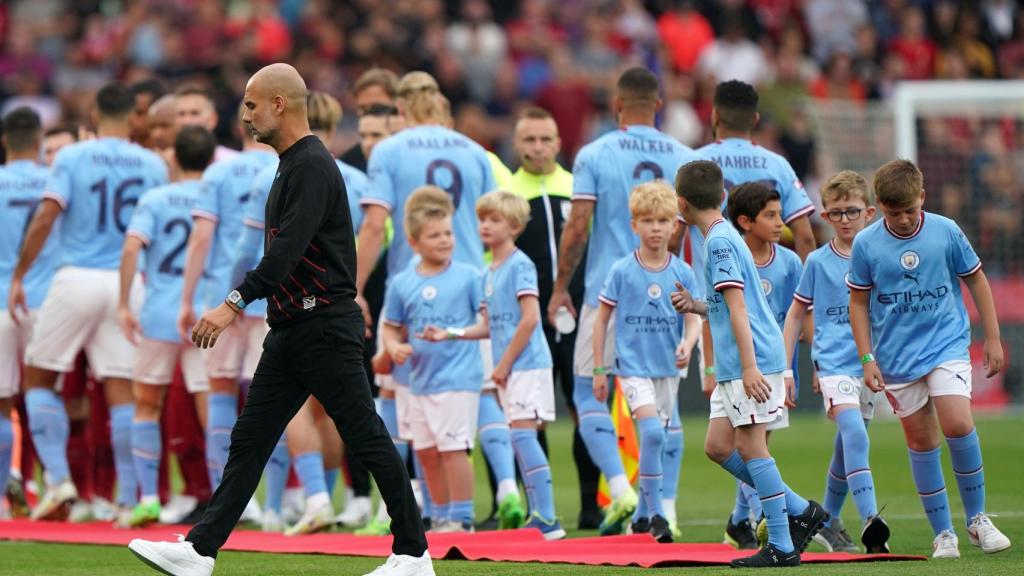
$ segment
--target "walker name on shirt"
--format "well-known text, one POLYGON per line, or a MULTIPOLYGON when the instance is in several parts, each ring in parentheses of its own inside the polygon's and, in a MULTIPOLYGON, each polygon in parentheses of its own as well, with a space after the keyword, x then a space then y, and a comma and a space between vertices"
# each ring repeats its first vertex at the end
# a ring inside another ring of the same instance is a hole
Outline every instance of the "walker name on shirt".
POLYGON ((406 143, 409 148, 414 150, 425 149, 467 148, 469 148, 469 144, 466 139, 446 138, 411 138, 406 143))
POLYGON ((122 156, 113 156, 102 154, 94 153, 89 156, 89 160, 96 165, 110 167, 140 167, 143 165, 141 157, 133 156, 128 157, 122 156))
POLYGON ((670 142, 662 140, 653 140, 630 138, 620 138, 618 142, 621 150, 631 151, 644 153, 661 154, 675 153, 676 149, 670 142))
POLYGON ((761 156, 749 156, 743 155, 741 156, 712 156, 711 160, 721 168, 750 169, 768 170, 767 157, 761 156))

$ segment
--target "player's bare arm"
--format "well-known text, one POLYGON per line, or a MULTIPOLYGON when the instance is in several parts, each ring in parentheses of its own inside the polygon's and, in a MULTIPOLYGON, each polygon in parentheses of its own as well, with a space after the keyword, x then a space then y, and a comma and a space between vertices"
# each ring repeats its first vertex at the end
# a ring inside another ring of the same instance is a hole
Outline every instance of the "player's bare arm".
POLYGON ((49 236, 55 222, 62 210, 60 204, 55 200, 45 197, 41 202, 26 231, 19 256, 13 272, 7 305, 8 312, 15 324, 19 323, 17 315, 19 310, 24 314, 28 313, 23 284, 23 279, 42 250, 49 236))
POLYGON ((727 288, 722 291, 723 298, 729 309, 731 325, 734 337, 736 341, 742 369, 744 390, 748 397, 762 403, 770 399, 771 387, 765 379, 757 366, 752 334, 749 322, 749 318, 742 289, 738 288, 727 288))
POLYGON ((800 257, 802 261, 806 261, 807 256, 817 248, 810 222, 810 218, 805 215, 791 221, 787 225, 792 231, 795 250, 800 257))
POLYGON ((137 318, 130 308, 130 296, 132 284, 137 270, 138 255, 144 247, 143 242, 140 238, 134 235, 127 235, 123 245, 119 271, 118 317, 121 329, 127 339, 134 344, 138 344, 139 323, 137 318))
POLYGON ((183 287, 178 322, 178 328, 182 339, 187 341, 192 340, 192 331, 196 322, 195 313, 192 305, 197 284, 202 274, 216 228, 216 222, 207 218, 195 217, 192 231, 187 244, 183 276, 183 287))
POLYGON ((384 243, 386 235, 385 231, 386 223, 389 213, 387 209, 378 205, 366 205, 363 222, 359 232, 357 244, 357 269, 356 276, 357 302, 362 310, 364 318, 368 326, 372 323, 368 306, 362 294, 367 281, 379 259, 381 249, 384 243))
POLYGON ((594 360, 593 388, 595 398, 600 402, 606 402, 609 394, 607 376, 604 371, 604 367, 600 365, 604 358, 604 352, 608 321, 615 309, 605 302, 601 301, 594 321, 592 349, 594 360))
POLYGON ((589 235, 589 227, 594 208, 594 201, 574 200, 569 218, 563 230, 559 248, 559 257, 557 275, 547 310, 549 321, 552 325, 556 324, 555 319, 559 308, 566 307, 574 317, 578 316, 568 292, 568 286, 575 271, 584 256, 589 235))
POLYGON ((999 326, 990 285, 983 270, 979 270, 973 274, 964 278, 981 318, 985 335, 984 352, 984 364, 987 369, 987 377, 991 378, 1003 369, 1005 361, 999 326))
POLYGON ((869 313, 870 291, 850 289, 850 312, 849 312, 851 328, 858 352, 862 360, 865 385, 874 392, 884 390, 885 384, 878 366, 871 355, 872 351, 869 313), (870 360, 865 362, 865 358, 870 360))

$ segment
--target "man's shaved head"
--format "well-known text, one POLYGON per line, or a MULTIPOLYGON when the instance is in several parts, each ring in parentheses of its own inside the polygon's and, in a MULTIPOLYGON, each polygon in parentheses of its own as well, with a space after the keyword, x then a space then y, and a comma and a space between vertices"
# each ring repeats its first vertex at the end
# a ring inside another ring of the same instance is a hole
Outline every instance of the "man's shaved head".
POLYGON ((152 149, 163 150, 173 147, 177 131, 176 118, 176 95, 168 94, 159 98, 150 105, 148 112, 149 137, 148 142, 152 149))
POLYGON ((284 149, 279 147, 282 143, 292 144, 294 140, 290 137, 297 134, 308 134, 307 101, 307 90, 305 82, 293 66, 282 63, 276 63, 264 67, 251 77, 247 84, 243 101, 243 122, 251 131, 257 141, 275 147, 279 152, 284 149))

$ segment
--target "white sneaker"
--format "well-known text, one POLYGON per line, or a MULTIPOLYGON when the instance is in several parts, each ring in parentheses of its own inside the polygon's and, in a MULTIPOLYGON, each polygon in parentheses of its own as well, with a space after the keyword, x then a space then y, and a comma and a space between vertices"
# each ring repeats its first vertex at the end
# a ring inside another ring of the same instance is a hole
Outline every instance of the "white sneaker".
POLYGON ((132 520, 133 508, 125 506, 119 506, 116 515, 113 525, 115 529, 128 529, 132 528, 131 521, 132 520))
POLYGON ((465 526, 461 523, 450 519, 439 522, 437 526, 431 528, 430 532, 435 534, 454 533, 469 533, 474 532, 474 528, 465 526))
POLYGON ((172 496, 168 503, 162 507, 159 518, 159 522, 163 524, 179 524, 195 510, 198 505, 198 501, 195 497, 182 494, 172 496))
POLYGON ((360 528, 366 525, 369 521, 372 515, 372 503, 370 498, 365 496, 353 497, 347 501, 344 510, 336 517, 336 522, 348 528, 360 528))
POLYGON ((285 490, 282 499, 282 520, 287 524, 292 524, 297 523, 304 513, 305 507, 305 497, 303 489, 299 488, 289 488, 285 490))
POLYGON ((392 554, 384 564, 363 576, 435 576, 435 574, 429 552, 424 552, 423 556, 417 557, 406 555, 398 555, 392 554))
POLYGON ((960 558, 960 553, 958 547, 958 538, 951 530, 944 530, 933 539, 933 552, 932 559, 960 558))
POLYGON ((68 521, 74 523, 80 523, 89 522, 95 519, 93 509, 89 502, 78 498, 72 505, 68 517, 68 521))
POLYGON ((263 516, 262 510, 254 495, 248 503, 239 520, 241 522, 246 522, 256 524, 260 524, 263 516))
POLYGON ((331 528, 335 523, 335 515, 332 507, 329 503, 316 509, 311 509, 306 512, 299 521, 284 532, 285 536, 292 536, 316 533, 331 528))
POLYGON ((116 506, 111 502, 102 497, 94 496, 91 503, 92 514, 95 520, 100 521, 109 522, 115 520, 117 512, 116 506))
POLYGON ((271 509, 266 509, 263 513, 261 524, 261 531, 266 532, 279 533, 283 533, 285 529, 285 525, 280 516, 277 512, 271 509))
POLYGON ((984 513, 979 513, 972 518, 968 526, 968 532, 970 543, 981 548, 984 553, 990 554, 999 552, 1007 549, 1011 547, 1011 540, 995 527, 989 516, 984 513))
POLYGON ((139 539, 133 539, 129 544, 129 549, 142 561, 151 567, 161 572, 174 576, 211 576, 214 566, 214 559, 199 554, 195 551, 191 542, 185 541, 184 536, 179 534, 177 542, 156 542, 139 539))
POLYGON ((37 505, 30 516, 31 520, 65 520, 70 510, 70 505, 77 499, 78 495, 76 488, 70 480, 66 480, 60 484, 47 489, 42 499, 37 505))

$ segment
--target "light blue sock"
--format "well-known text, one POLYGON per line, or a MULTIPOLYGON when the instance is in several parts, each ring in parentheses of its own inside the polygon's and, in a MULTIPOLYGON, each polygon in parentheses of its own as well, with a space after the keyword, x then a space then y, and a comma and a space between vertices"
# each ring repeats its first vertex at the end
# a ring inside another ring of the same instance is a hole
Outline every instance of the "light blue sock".
POLYGON ((553 520, 555 516, 551 471, 547 457, 544 453, 537 438, 537 431, 533 429, 512 429, 510 433, 514 449, 525 484, 530 511, 537 512, 544 520, 553 520))
POLYGON ((409 443, 399 437, 396 403, 393 398, 378 398, 378 402, 377 407, 379 416, 381 417, 403 462, 406 462, 409 456, 409 443))
POLYGON ((755 484, 748 469, 746 464, 743 460, 738 451, 734 450, 732 454, 723 462, 719 465, 740 481, 752 486, 755 484))
POLYGON ((131 429, 131 448, 135 473, 140 490, 140 494, 143 498, 159 496, 158 488, 159 468, 162 450, 160 424, 156 421, 145 420, 147 421, 133 421, 131 429))
POLYGON ((425 519, 430 518, 447 518, 447 514, 435 516, 433 512, 433 504, 428 484, 425 478, 424 472, 418 455, 413 450, 413 465, 416 477, 420 481, 420 485, 422 501, 421 518, 425 519))
POLYGON ((219 486, 227 460, 230 443, 230 436, 237 417, 237 397, 233 394, 209 393, 208 398, 208 416, 206 454, 207 464, 211 487, 214 491, 219 486))
POLYGON ((839 413, 835 419, 842 437, 846 478, 853 501, 863 522, 869 517, 877 514, 877 505, 873 477, 869 464, 869 440, 864 422, 859 410, 851 409, 839 413))
POLYGON ((0 487, 6 490, 10 469, 13 447, 14 436, 12 423, 6 414, 0 414, 0 487))
POLYGON ((739 489, 742 495, 746 500, 752 517, 757 521, 763 516, 763 512, 758 493, 754 487, 745 483, 739 483, 739 489))
POLYGON ((431 510, 432 514, 431 517, 433 526, 438 526, 441 522, 449 521, 450 511, 450 503, 443 503, 431 502, 431 510))
POLYGON ((733 525, 738 525, 745 520, 750 520, 750 507, 747 499, 742 487, 748 485, 737 479, 736 482, 736 489, 735 493, 734 506, 731 517, 731 521, 733 525))
POLYGON ((618 439, 606 404, 597 401, 593 393, 593 378, 575 375, 573 398, 579 418, 579 430, 590 457, 607 479, 624 474, 624 468, 618 452, 618 439))
POLYGON ((324 473, 326 490, 329 496, 333 497, 334 492, 340 475, 340 468, 333 468, 325 469, 324 473))
POLYGON ((510 439, 509 428, 503 412, 498 403, 495 395, 488 393, 483 393, 480 398, 478 414, 478 433, 481 447, 497 482, 508 480, 515 480, 515 458, 510 439))
POLYGON ((939 447, 922 453, 908 448, 910 457, 912 475, 925 512, 936 536, 944 530, 952 530, 951 514, 941 464, 941 452, 939 447))
POLYGON ((287 482, 291 460, 286 441, 286 436, 282 435, 271 454, 264 471, 266 483, 264 508, 275 511, 278 515, 282 515, 282 500, 287 482))
POLYGON ((463 500, 459 501, 453 500, 448 504, 448 519, 452 521, 457 522, 465 526, 472 526, 474 521, 473 500, 463 500))
POLYGON ((965 511, 968 524, 975 515, 985 512, 985 503, 986 497, 984 471, 979 438, 975 429, 968 434, 959 438, 946 438, 951 454, 952 465, 965 511))
POLYGON ((769 542, 779 550, 785 553, 793 551, 794 547, 789 532, 789 521, 787 512, 786 495, 787 489, 775 464, 775 460, 771 458, 753 458, 746 463, 750 474, 754 479, 754 484, 761 499, 762 506, 769 533, 769 542))
POLYGON ((663 499, 673 499, 677 497, 679 478, 684 451, 684 438, 678 408, 676 406, 666 431, 666 439, 662 464, 663 471, 662 492, 663 499))
POLYGON ((296 455, 293 460, 293 465, 297 475, 304 488, 304 492, 307 498, 314 495, 327 492, 327 488, 324 471, 322 453, 314 451, 296 455))
POLYGON ((134 416, 134 403, 111 406, 109 410, 111 427, 111 441, 114 454, 118 488, 117 503, 122 506, 133 507, 138 504, 138 484, 136 480, 132 451, 132 423, 134 416))
POLYGON ((832 519, 839 518, 846 497, 848 493, 849 487, 846 477, 842 435, 837 429, 834 441, 834 449, 826 479, 826 487, 823 502, 823 508, 831 514, 824 525, 831 527, 832 519))
POLYGON ((28 389, 24 395, 31 436, 38 456, 43 465, 47 484, 52 486, 59 484, 68 479, 70 475, 66 452, 69 434, 69 422, 65 407, 61 399, 52 390, 39 388, 28 389))
POLYGON ((663 474, 662 467, 664 454, 665 436, 665 429, 657 416, 638 420, 640 450, 639 459, 639 479, 640 497, 646 501, 648 517, 660 516, 665 517, 662 505, 662 497, 661 488, 663 480, 663 474))
MULTIPOLYGON (((720 465, 725 469, 742 482, 750 486, 754 486, 760 496, 762 491, 756 485, 752 477, 752 473, 748 469, 749 463, 744 463, 737 450, 732 451, 734 452, 720 465)), ((810 503, 794 492, 784 483, 781 483, 785 494, 786 504, 787 510, 792 514, 796 515, 806 511, 810 503)), ((763 508, 763 495, 761 498, 763 508)), ((767 514, 762 510, 762 515, 767 514)))

